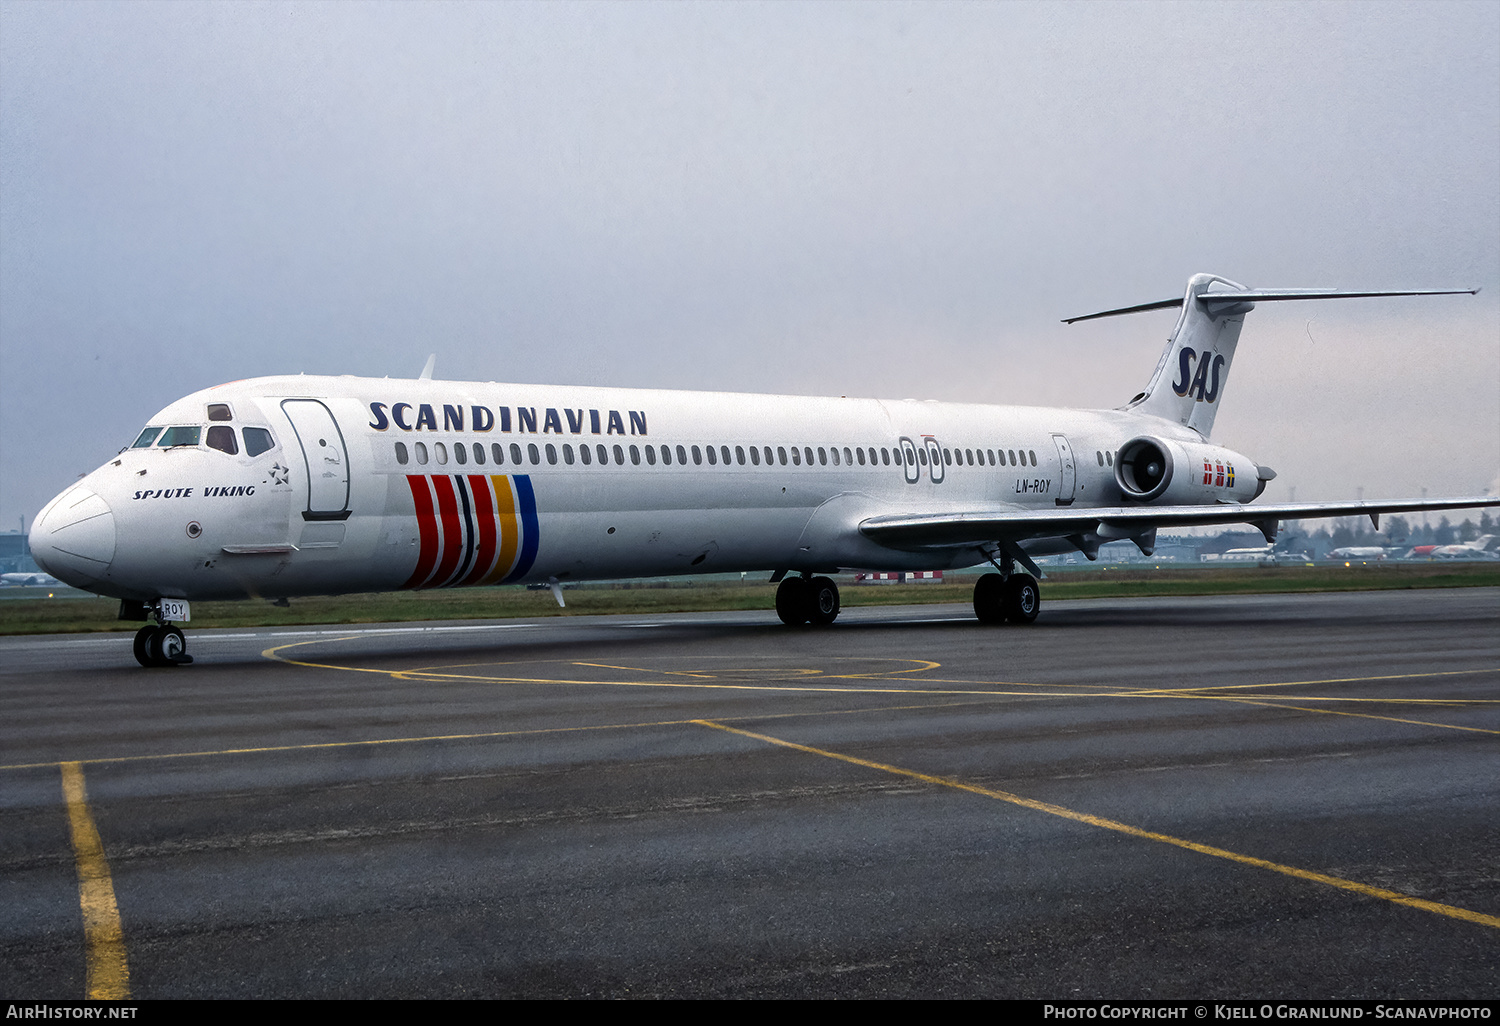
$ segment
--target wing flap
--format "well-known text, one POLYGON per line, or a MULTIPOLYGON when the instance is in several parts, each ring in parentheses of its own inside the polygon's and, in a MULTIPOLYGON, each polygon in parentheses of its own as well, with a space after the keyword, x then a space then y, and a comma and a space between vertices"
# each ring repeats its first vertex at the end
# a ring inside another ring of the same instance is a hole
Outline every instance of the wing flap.
POLYGON ((1032 509, 1019 508, 883 515, 861 521, 859 532, 881 544, 900 549, 939 548, 1050 537, 1096 534, 1106 538, 1132 538, 1157 529, 1252 523, 1274 533, 1277 521, 1368 515, 1377 526, 1379 515, 1500 506, 1500 497, 1481 496, 1446 499, 1252 504, 1228 503, 1212 506, 1133 506, 1127 507, 1032 509))

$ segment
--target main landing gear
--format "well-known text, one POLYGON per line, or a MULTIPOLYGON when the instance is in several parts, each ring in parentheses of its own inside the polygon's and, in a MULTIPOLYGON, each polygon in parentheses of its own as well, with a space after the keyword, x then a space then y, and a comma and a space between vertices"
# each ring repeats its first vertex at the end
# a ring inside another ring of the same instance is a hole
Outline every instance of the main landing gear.
POLYGON ((815 625, 829 625, 837 618, 840 608, 839 591, 835 582, 826 577, 811 577, 794 576, 785 578, 779 586, 776 597, 776 610, 781 621, 790 626, 796 626, 810 622, 815 625))
MULTIPOLYGON (((1040 590, 1036 578, 1024 572, 1012 572, 1007 575, 992 573, 981 576, 974 588, 973 607, 978 620, 987 624, 1031 624, 1036 620, 1040 607, 1040 590)), ((840 611, 839 591, 835 582, 826 577, 790 576, 782 580, 776 595, 776 611, 782 622, 790 626, 832 624, 840 611)))
POLYGON ((168 624, 149 624, 138 631, 134 640, 134 656, 142 666, 150 668, 188 664, 193 661, 192 656, 187 654, 185 636, 178 627, 168 624))
POLYGON ((998 624, 1008 622, 1015 624, 1031 624, 1037 617, 1040 605, 1039 584, 1030 574, 1014 572, 1005 577, 998 573, 984 574, 975 585, 973 603, 976 616, 983 624, 998 624))

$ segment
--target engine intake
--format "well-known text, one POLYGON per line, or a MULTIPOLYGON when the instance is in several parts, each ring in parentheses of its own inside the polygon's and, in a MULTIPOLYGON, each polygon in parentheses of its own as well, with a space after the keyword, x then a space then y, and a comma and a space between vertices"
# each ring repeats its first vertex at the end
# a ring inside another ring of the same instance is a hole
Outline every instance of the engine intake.
POLYGON ((1173 476, 1174 462, 1169 448, 1158 440, 1145 435, 1128 441, 1119 451, 1115 466, 1115 480, 1126 496, 1141 501, 1149 501, 1163 494, 1169 486, 1173 476))

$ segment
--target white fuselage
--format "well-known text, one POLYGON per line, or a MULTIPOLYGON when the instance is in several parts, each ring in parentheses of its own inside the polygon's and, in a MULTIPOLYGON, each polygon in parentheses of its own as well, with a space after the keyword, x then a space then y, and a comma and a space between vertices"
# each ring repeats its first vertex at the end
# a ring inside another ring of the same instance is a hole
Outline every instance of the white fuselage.
MULTIPOLYGON (((977 548, 899 550, 870 540, 857 527, 869 516, 973 509, 1117 506, 1123 501, 1113 462, 1122 444, 1141 433, 1203 447, 1194 429, 1137 413, 894 401, 436 381, 297 376, 248 380, 197 392, 164 409, 148 423, 163 431, 139 442, 59 496, 38 516, 32 542, 39 562, 61 579, 96 592, 135 600, 294 596, 456 585, 739 571, 920 570, 972 565, 986 558, 977 548)), ((1240 479, 1183 474, 1174 502, 1248 501, 1257 489, 1253 462, 1218 449, 1241 465, 1240 479)), ((1038 536, 1025 545, 1032 552, 1064 551, 1070 542, 1038 536)))

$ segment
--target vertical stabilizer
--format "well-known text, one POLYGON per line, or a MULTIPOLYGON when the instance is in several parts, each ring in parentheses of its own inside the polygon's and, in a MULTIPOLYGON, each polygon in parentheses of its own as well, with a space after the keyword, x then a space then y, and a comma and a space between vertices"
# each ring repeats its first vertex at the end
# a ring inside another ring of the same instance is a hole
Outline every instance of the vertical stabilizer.
POLYGON ((1206 303, 1198 301, 1203 294, 1247 292, 1244 286, 1210 274, 1196 274, 1189 280, 1181 314, 1155 371, 1145 390, 1128 404, 1128 409, 1157 416, 1195 429, 1205 440, 1210 437, 1219 399, 1226 384, 1245 315, 1254 305, 1246 300, 1206 303))
POLYGON ((1197 274, 1189 280, 1185 296, 1064 319, 1068 324, 1105 317, 1179 307, 1182 312, 1147 388, 1127 403, 1126 409, 1153 415, 1193 428, 1206 440, 1210 436, 1218 402, 1223 393, 1245 315, 1259 302, 1475 294, 1479 289, 1365 290, 1344 290, 1324 288, 1251 289, 1215 275, 1197 274))

